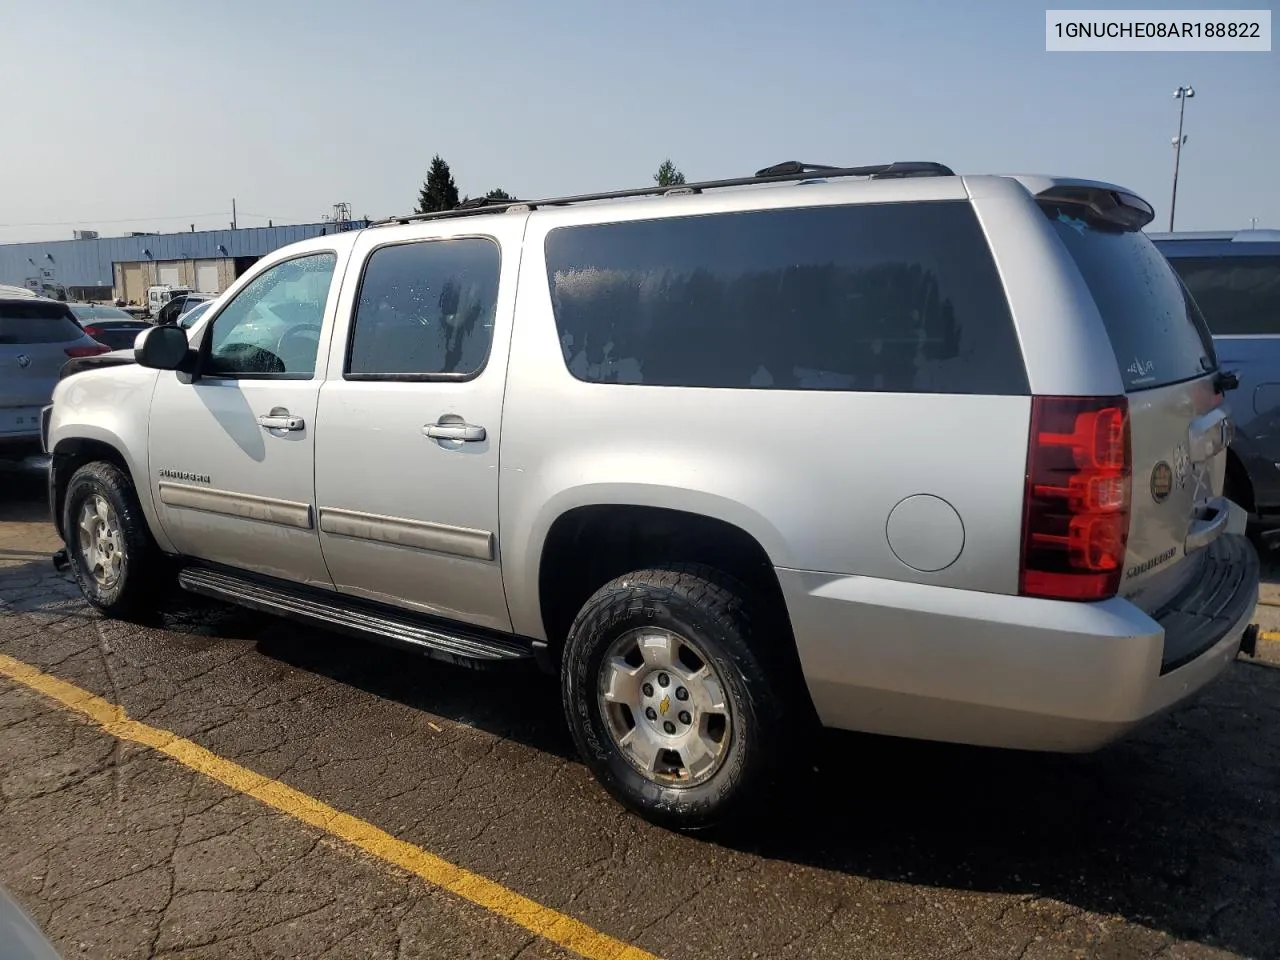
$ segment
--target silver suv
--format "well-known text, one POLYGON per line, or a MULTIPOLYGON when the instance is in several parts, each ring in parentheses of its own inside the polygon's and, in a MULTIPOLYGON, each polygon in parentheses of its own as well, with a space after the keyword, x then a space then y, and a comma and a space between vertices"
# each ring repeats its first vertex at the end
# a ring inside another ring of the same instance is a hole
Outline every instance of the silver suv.
POLYGON ((654 821, 686 829, 710 825, 747 809, 795 762, 804 724, 1050 752, 1094 750, 1203 687, 1252 641, 1259 560, 1242 533, 1245 513, 1220 495, 1232 422, 1209 333, 1170 266, 1141 232, 1153 210, 1112 184, 1032 176, 959 176, 935 163, 837 169, 785 164, 743 179, 587 197, 481 205, 303 241, 260 260, 190 332, 160 326, 142 335, 134 363, 67 376, 57 389, 47 430, 53 515, 86 598, 112 615, 145 611, 170 568, 188 590, 477 666, 532 659, 559 674, 567 720, 586 762, 615 797, 654 821))

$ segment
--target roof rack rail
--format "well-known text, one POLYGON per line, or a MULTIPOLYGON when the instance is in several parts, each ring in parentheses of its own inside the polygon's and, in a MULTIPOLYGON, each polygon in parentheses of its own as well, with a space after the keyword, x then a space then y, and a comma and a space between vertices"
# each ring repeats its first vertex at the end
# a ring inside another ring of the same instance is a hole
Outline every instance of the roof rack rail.
POLYGON ((698 194, 706 190, 798 181, 810 178, 815 173, 824 178, 861 177, 873 179, 944 176, 955 176, 954 171, 939 162, 910 161, 855 167, 839 167, 787 161, 760 170, 753 176, 708 181, 672 186, 651 186, 613 191, 542 199, 534 201, 506 200, 493 200, 483 197, 474 198, 450 210, 397 216, 371 222, 373 227, 502 212, 515 208, 522 211, 580 203, 665 195, 698 194))
POLYGON ((819 164, 809 164, 796 161, 786 161, 756 171, 756 177, 767 177, 788 175, 809 172, 829 172, 839 170, 839 166, 819 164))
POLYGON ((462 201, 448 213, 468 210, 482 208, 487 206, 516 204, 522 202, 512 198, 498 199, 485 196, 476 196, 462 201))

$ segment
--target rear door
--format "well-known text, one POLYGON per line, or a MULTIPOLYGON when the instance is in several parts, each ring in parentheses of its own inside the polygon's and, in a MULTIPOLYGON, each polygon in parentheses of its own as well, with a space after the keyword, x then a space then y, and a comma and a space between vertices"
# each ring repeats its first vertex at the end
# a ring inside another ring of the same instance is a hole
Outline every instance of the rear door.
POLYGON ((343 287, 328 376, 321 389, 317 421, 315 484, 323 555, 338 591, 489 628, 510 630, 498 543, 498 464, 507 360, 524 217, 496 216, 436 225, 429 237, 418 227, 365 231, 357 241, 351 267, 362 261, 359 280, 343 287))
POLYGON ((90 344, 63 304, 32 298, 29 302, 20 300, 0 301, 0 437, 38 433, 41 407, 49 402, 61 368, 69 357, 67 349, 90 344))
POLYGON ((1073 206, 1041 203, 1087 284, 1106 326, 1128 397, 1132 450, 1132 511, 1121 593, 1130 597, 1142 592, 1141 606, 1152 608, 1194 575, 1197 565, 1179 563, 1226 529, 1225 503, 1214 498, 1222 492, 1227 448, 1233 427, 1229 402, 1216 388, 1217 362, 1212 341, 1196 305, 1164 256, 1143 233, 1094 223, 1073 206))

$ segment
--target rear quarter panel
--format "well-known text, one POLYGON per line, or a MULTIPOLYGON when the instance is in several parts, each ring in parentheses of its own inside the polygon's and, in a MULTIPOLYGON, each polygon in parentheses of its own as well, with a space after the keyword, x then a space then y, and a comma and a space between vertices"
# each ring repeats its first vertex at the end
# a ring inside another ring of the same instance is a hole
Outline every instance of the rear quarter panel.
MULTIPOLYGON (((776 567, 839 573, 999 593, 1016 593, 1030 400, 1026 397, 682 388, 581 382, 569 374, 559 343, 546 272, 544 238, 557 225, 586 222, 591 213, 533 215, 527 228, 504 409, 500 475, 500 535, 505 583, 514 629, 532 637, 544 636, 538 597, 539 557, 554 520, 577 506, 614 503, 662 507, 710 516, 741 527, 761 544, 776 567), (962 518, 964 543, 955 561, 937 572, 921 572, 898 559, 886 538, 886 523, 896 504, 916 494, 931 494, 948 502, 962 518)), ((596 223, 652 215, 652 203, 604 210, 596 223)), ((707 211, 707 198, 665 198, 658 202, 673 213, 707 211)), ((885 200, 910 198, 917 182, 883 182, 885 200)))

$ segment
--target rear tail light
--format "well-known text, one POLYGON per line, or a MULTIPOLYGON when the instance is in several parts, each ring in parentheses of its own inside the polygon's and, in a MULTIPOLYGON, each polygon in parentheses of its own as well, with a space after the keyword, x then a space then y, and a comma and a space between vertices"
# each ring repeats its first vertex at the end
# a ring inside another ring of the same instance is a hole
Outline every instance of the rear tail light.
POLYGON ((101 331, 98 327, 92 325, 83 327, 84 332, 91 337, 97 337, 101 331))
POLYGON ((93 345, 70 347, 64 349, 65 354, 71 358, 79 358, 95 356, 110 352, 112 351, 110 347, 100 343, 94 343, 93 345))
POLYGON ((1021 595, 1068 600, 1099 600, 1114 596, 1119 588, 1130 521, 1132 458, 1127 398, 1121 397, 1101 398, 1033 397, 1024 504, 1023 538, 1019 588, 1021 595))

